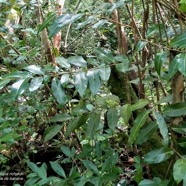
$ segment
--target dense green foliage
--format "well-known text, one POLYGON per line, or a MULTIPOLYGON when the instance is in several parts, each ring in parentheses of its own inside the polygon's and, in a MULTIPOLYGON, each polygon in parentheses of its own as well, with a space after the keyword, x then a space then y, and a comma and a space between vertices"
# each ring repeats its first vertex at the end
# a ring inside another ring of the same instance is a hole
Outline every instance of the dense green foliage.
POLYGON ((114 185, 121 186, 130 185, 151 186, 186 185, 186 137, 186 126, 185 121, 186 109, 185 94, 182 85, 185 79, 186 71, 186 34, 183 22, 185 1, 180 1, 182 6, 173 11, 171 2, 163 3, 155 1, 129 1, 119 0, 112 4, 104 1, 66 1, 63 15, 57 16, 56 11, 57 4, 54 0, 49 4, 45 2, 40 3, 36 1, 12 1, 0 0, 0 63, 0 163, 0 185, 12 185, 39 186, 43 185, 68 186, 91 186, 114 185), (116 9, 120 14, 128 41, 128 52, 124 54, 118 51, 118 42, 115 28, 117 24, 111 18, 116 9), (50 47, 55 58, 55 65, 48 61, 40 35, 47 28, 50 47), (53 39, 61 30, 62 35, 61 48, 59 52, 53 45, 53 39), (44 19, 42 24, 38 23, 36 16, 38 6, 42 11, 44 19), (134 71, 138 76, 125 82, 124 77, 134 71), (140 85, 144 86, 144 96, 140 96, 140 85), (145 19, 145 12, 147 8, 151 16, 145 19), (127 94, 130 99, 125 99, 124 94, 127 94), (126 85, 128 92, 122 87, 126 85))

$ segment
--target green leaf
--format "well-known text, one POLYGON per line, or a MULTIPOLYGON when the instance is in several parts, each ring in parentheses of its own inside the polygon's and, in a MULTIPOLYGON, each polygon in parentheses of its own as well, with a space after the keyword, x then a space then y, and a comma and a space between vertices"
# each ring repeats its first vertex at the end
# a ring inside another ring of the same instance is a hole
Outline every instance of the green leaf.
POLYGON ((114 131, 114 130, 117 125, 118 119, 119 119, 118 112, 116 108, 110 108, 107 113, 107 120, 109 128, 114 131))
POLYGON ((58 64, 63 68, 70 69, 71 67, 71 66, 68 60, 62 57, 56 57, 56 63, 58 64))
POLYGON ((4 88, 10 81, 10 79, 2 79, 4 80, 0 80, 0 90, 4 88))
POLYGON ((41 67, 35 65, 32 65, 28 66, 24 69, 34 74, 43 75, 44 75, 44 73, 41 67))
POLYGON ((13 72, 2 76, 2 78, 7 78, 8 80, 8 78, 12 79, 16 78, 25 79, 29 77, 31 77, 29 72, 24 71, 26 72, 19 71, 15 71, 17 72, 13 72))
POLYGON ((109 66, 101 65, 98 70, 99 72, 100 78, 104 81, 108 81, 111 73, 111 68, 109 66))
POLYGON ((86 160, 82 160, 84 165, 87 169, 92 171, 98 175, 99 175, 99 171, 96 166, 96 165, 91 162, 92 161, 86 160))
POLYGON ((82 56, 72 56, 68 58, 67 61, 69 63, 78 67, 85 67, 86 68, 87 67, 87 63, 83 58, 82 56))
POLYGON ((167 76, 168 80, 169 80, 175 75, 178 70, 178 62, 180 59, 179 55, 176 55, 173 60, 170 64, 169 66, 169 70, 167 76))
POLYGON ((181 125, 172 127, 172 130, 180 134, 186 134, 186 123, 184 123, 181 125))
POLYGON ((164 148, 154 150, 150 152, 144 156, 144 161, 147 163, 152 164, 156 164, 164 161, 170 158, 174 153, 175 152, 167 147, 162 147, 164 148))
POLYGON ((112 51, 107 50, 109 49, 101 48, 96 48, 95 51, 96 54, 99 59, 100 59, 107 64, 114 63, 115 63, 115 59, 111 52, 112 51))
POLYGON ((91 16, 90 16, 84 21, 80 23, 78 23, 76 29, 78 29, 82 28, 87 25, 93 22, 96 18, 97 17, 93 15, 91 16))
POLYGON ((178 159, 175 163, 173 167, 173 174, 174 180, 178 183, 176 184, 180 183, 183 179, 186 179, 186 159, 184 158, 180 158, 182 159, 178 159))
POLYGON ((136 143, 140 145, 141 145, 149 139, 151 138, 154 133, 158 128, 158 126, 156 122, 151 122, 149 123, 145 126, 145 127, 141 129, 138 136, 137 137, 136 143))
POLYGON ((149 27, 147 31, 146 36, 147 38, 157 36, 155 35, 159 34, 159 26, 162 26, 158 24, 155 24, 151 26, 149 24, 149 27))
POLYGON ((178 65, 178 69, 185 77, 186 75, 186 53, 182 53, 176 57, 180 57, 179 58, 177 61, 178 65))
POLYGON ((68 114, 66 113, 60 113, 58 114, 57 114, 50 119, 50 122, 62 122, 67 121, 73 118, 68 114))
POLYGON ((27 164, 30 169, 37 174, 38 174, 39 170, 39 167, 34 163, 30 161, 28 161, 27 164))
POLYGON ((38 33, 37 33, 38 35, 40 31, 41 32, 44 28, 48 27, 51 22, 53 21, 56 16, 56 13, 51 13, 43 22, 40 26, 39 24, 38 33))
POLYGON ((134 126, 132 127, 130 131, 130 135, 128 141, 129 145, 132 145, 135 141, 138 135, 140 129, 145 123, 147 118, 150 111, 146 110, 148 111, 144 111, 140 113, 137 117, 134 122, 134 126))
POLYGON ((39 177, 43 178, 41 179, 46 179, 47 178, 47 174, 46 169, 47 171, 47 167, 46 163, 43 163, 41 167, 39 168, 38 173, 39 177))
POLYGON ((108 23, 108 20, 104 19, 99 20, 96 24, 93 25, 94 30, 95 29, 97 29, 101 27, 105 24, 108 23))
POLYGON ((167 125, 164 119, 160 113, 156 112, 153 113, 153 114, 157 122, 158 126, 160 130, 160 134, 162 135, 163 139, 163 141, 164 145, 168 145, 169 139, 169 137, 167 125))
POLYGON ((175 38, 171 40, 170 47, 184 49, 186 48, 186 32, 184 32, 180 34, 174 37, 175 38))
POLYGON ((41 87, 43 80, 43 78, 41 77, 34 77, 31 81, 30 83, 29 90, 31 92, 36 90, 41 87))
POLYGON ((25 78, 27 79, 21 79, 14 83, 11 87, 11 92, 12 96, 16 99, 22 94, 23 94, 28 87, 29 85, 28 80, 29 82, 29 78, 25 78))
POLYGON ((74 156, 70 149, 68 148, 70 147, 63 146, 62 145, 61 150, 67 157, 73 158, 74 156))
POLYGON ((76 119, 70 123, 68 124, 66 134, 65 132, 65 136, 69 136, 71 133, 72 132, 76 129, 77 129, 86 123, 88 119, 90 116, 88 113, 84 113, 84 114, 76 119))
POLYGON ((124 73, 128 71, 129 69, 129 65, 130 63, 126 55, 117 55, 115 58, 116 61, 121 62, 121 63, 116 64, 116 69, 121 72, 125 72, 124 73))
POLYGON ((167 106, 165 108, 163 112, 164 115, 167 116, 172 117, 176 117, 181 116, 186 114, 186 102, 182 102, 184 103, 178 103, 167 106))
POLYGON ((62 105, 66 105, 65 104, 67 101, 67 97, 64 90, 63 89, 60 82, 57 78, 53 78, 51 86, 51 89, 54 96, 58 103, 62 105))
POLYGON ((55 36, 61 29, 63 27, 66 25, 67 25, 74 22, 79 19, 84 15, 82 14, 74 14, 76 15, 70 14, 64 14, 56 18, 54 22, 49 28, 49 38, 51 38, 55 36))
POLYGON ((47 129, 44 134, 45 138, 44 136, 44 142, 46 142, 50 140, 51 139, 60 132, 63 126, 64 125, 53 125, 48 128, 47 129))
POLYGON ((64 84, 68 84, 69 82, 70 75, 68 74, 63 74, 61 77, 60 81, 62 85, 64 84))
POLYGON ((143 180, 139 183, 139 186, 157 186, 157 183, 151 180, 147 179, 143 180))
POLYGON ((155 68, 159 76, 161 73, 161 68, 163 63, 167 61, 167 59, 168 53, 166 52, 162 52, 160 53, 156 53, 154 63, 155 61, 155 68))
POLYGON ((94 112, 90 114, 90 118, 88 122, 87 128, 86 135, 88 139, 92 139, 93 138, 98 127, 100 123, 100 113, 98 113, 94 112))
POLYGON ((64 178, 66 178, 66 174, 65 174, 64 170, 58 162, 51 162, 50 160, 50 164, 52 168, 56 173, 64 178))
POLYGON ((99 76, 98 70, 89 70, 87 73, 88 80, 89 84, 89 88, 90 88, 92 94, 94 95, 98 92, 101 85, 100 79, 99 76))
POLYGON ((85 91, 87 88, 87 84, 88 82, 85 72, 78 72, 80 73, 76 73, 74 76, 74 81, 76 90, 79 92, 80 96, 83 96, 85 92, 85 91))
POLYGON ((145 47, 148 42, 146 41, 138 41, 138 43, 137 43, 134 51, 135 53, 140 51, 145 47))
POLYGON ((145 107, 149 102, 149 101, 145 99, 141 99, 139 100, 134 104, 130 106, 130 110, 133 111, 138 110, 145 107))
POLYGON ((130 107, 132 107, 128 104, 126 104, 122 106, 120 110, 120 114, 125 124, 128 124, 128 122, 132 115, 132 112, 130 107))

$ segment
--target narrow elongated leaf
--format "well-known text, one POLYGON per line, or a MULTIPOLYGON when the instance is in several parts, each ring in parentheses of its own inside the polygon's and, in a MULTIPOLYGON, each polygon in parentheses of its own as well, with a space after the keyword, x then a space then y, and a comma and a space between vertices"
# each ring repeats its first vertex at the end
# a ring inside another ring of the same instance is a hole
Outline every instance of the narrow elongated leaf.
POLYGON ((147 118, 150 111, 146 110, 148 111, 144 111, 140 113, 137 117, 134 122, 134 125, 131 129, 129 139, 128 141, 129 145, 132 145, 135 141, 138 135, 140 129, 145 123, 147 118))
POLYGON ((177 60, 178 65, 178 69, 185 77, 186 75, 186 53, 182 53, 178 56, 176 56, 180 58, 177 60))
POLYGON ((79 117, 75 120, 68 124, 66 134, 65 132, 65 136, 69 136, 71 133, 72 132, 76 129, 77 129, 86 123, 88 119, 90 116, 90 115, 86 113, 84 114, 83 115, 79 117))
POLYGON ((66 25, 67 25, 74 22, 75 21, 79 19, 84 15, 82 14, 64 14, 56 18, 54 22, 49 28, 49 38, 51 38, 57 34, 61 29, 63 27, 66 25))
POLYGON ((28 87, 29 85, 28 80, 29 82, 29 78, 25 78, 27 79, 21 79, 14 83, 11 88, 11 92, 12 96, 16 99, 22 94, 23 94, 28 87))
POLYGON ((2 79, 4 80, 0 80, 0 89, 3 89, 10 81, 10 79, 2 79))
POLYGON ((147 179, 143 180, 139 183, 139 186, 157 186, 157 183, 151 180, 147 179))
POLYGON ((67 61, 69 63, 78 67, 85 67, 86 68, 87 67, 87 63, 83 58, 82 56, 72 56, 68 58, 67 61))
POLYGON ((98 70, 99 72, 100 78, 104 81, 108 81, 108 80, 110 76, 111 70, 109 66, 101 65, 98 70))
POLYGON ((90 89, 92 94, 94 95, 98 92, 101 85, 100 79, 99 76, 98 70, 89 70, 87 73, 88 81, 89 85, 89 89, 90 89))
POLYGON ((116 126, 117 126, 118 118, 119 120, 118 112, 116 108, 110 108, 107 113, 107 119, 109 128, 113 130, 113 132, 116 126))
POLYGON ((103 19, 101 20, 99 20, 95 25, 94 23, 93 28, 97 29, 101 27, 105 24, 109 22, 107 21, 109 20, 103 19))
POLYGON ((182 102, 184 103, 178 103, 170 105, 165 107, 163 114, 170 117, 176 117, 181 116, 186 114, 186 102, 182 102))
POLYGON ((50 122, 60 122, 67 121, 73 118, 68 114, 64 113, 59 113, 61 114, 57 114, 51 118, 50 122))
POLYGON ((63 89, 60 82, 57 78, 53 78, 51 86, 51 89, 54 96, 58 103, 62 105, 66 105, 65 104, 67 101, 67 97, 64 90, 63 89))
POLYGON ((122 106, 120 110, 120 114, 125 124, 128 124, 128 122, 132 115, 132 112, 129 104, 126 104, 122 106))
POLYGON ((29 90, 31 92, 36 90, 41 87, 43 80, 43 78, 41 77, 35 77, 31 80, 29 90))
POLYGON ((34 74, 43 75, 44 75, 44 72, 41 67, 35 65, 32 65, 28 66, 24 69, 27 70, 32 73, 34 74))
POLYGON ((99 113, 93 112, 95 113, 91 113, 89 121, 88 120, 87 133, 86 131, 87 138, 91 139, 93 138, 100 123, 100 113, 99 113))
POLYGON ((83 28, 85 26, 93 22, 96 18, 93 14, 92 16, 90 16, 84 21, 80 23, 79 22, 76 28, 77 29, 83 28))
POLYGON ((73 154, 69 147, 65 146, 63 146, 62 145, 61 150, 67 157, 73 158, 74 155, 73 154))
POLYGON ((64 170, 58 162, 51 162, 50 160, 50 164, 52 168, 56 173, 64 178, 66 178, 66 174, 65 174, 64 170))
POLYGON ((71 66, 68 60, 62 57, 56 57, 56 63, 58 64, 63 68, 70 69, 71 67, 71 66))
POLYGON ((28 161, 27 164, 30 169, 35 173, 38 173, 39 169, 39 167, 34 163, 30 161, 28 161))
POLYGON ((159 76, 160 74, 161 76, 161 68, 163 63, 166 62, 168 53, 166 52, 162 52, 160 53, 156 53, 154 63, 155 61, 155 68, 159 76))
POLYGON ((162 135, 163 139, 164 145, 168 145, 169 139, 169 137, 167 125, 164 119, 160 113, 156 112, 153 113, 156 120, 159 128, 160 130, 160 134, 162 135))
POLYGON ((39 169, 38 173, 40 177, 40 178, 45 179, 46 179, 47 175, 46 169, 47 171, 47 167, 46 163, 43 163, 41 167, 39 169))
POLYGON ((149 27, 146 34, 146 37, 153 37, 157 35, 158 33, 159 35, 159 26, 162 26, 158 24, 159 25, 155 24, 151 26, 149 24, 149 27))
POLYGON ((46 142, 50 140, 51 139, 60 132, 63 126, 64 125, 54 125, 52 126, 51 126, 46 130, 44 135, 45 137, 44 138, 44 142, 46 142))
POLYGON ((167 76, 168 80, 169 80, 175 75, 178 70, 178 62, 180 59, 179 55, 175 56, 175 57, 169 66, 169 70, 167 76))
POLYGON ((147 163, 152 164, 156 164, 164 161, 171 157, 174 153, 174 151, 166 147, 163 147, 163 148, 155 150, 152 151, 145 155, 144 160, 147 163))
POLYGON ((140 51, 145 47, 148 42, 146 41, 138 41, 138 42, 135 48, 135 52, 134 50, 135 53, 140 51))
POLYGON ((175 36, 177 37, 173 37, 175 38, 171 40, 170 46, 174 48, 180 48, 180 49, 184 48, 185 50, 186 46, 186 32, 185 32, 181 33, 182 34, 175 36))
POLYGON ((8 80, 8 78, 12 79, 16 78, 25 79, 29 77, 31 77, 29 72, 23 71, 15 71, 17 72, 13 72, 8 74, 3 75, 2 78, 7 78, 8 80))
POLYGON ((175 163, 173 167, 173 174, 174 180, 178 183, 176 184, 180 183, 183 179, 186 179, 186 159, 184 158, 180 158, 182 159, 178 159, 175 163))
POLYGON ((139 100, 134 104, 130 106, 130 110, 133 111, 143 108, 149 103, 149 101, 145 99, 141 99, 139 100))
POLYGON ((115 61, 115 59, 111 52, 111 51, 108 50, 103 48, 97 48, 96 47, 95 52, 98 58, 105 62, 107 64, 114 63, 115 61))
POLYGON ((136 143, 138 144, 142 144, 152 137, 153 133, 158 129, 158 126, 156 122, 150 122, 148 125, 141 129, 138 136, 137 137, 136 143))
POLYGON ((87 160, 83 160, 83 163, 85 167, 89 170, 90 170, 99 175, 99 172, 95 164, 94 165, 91 161, 87 160))
POLYGON ((78 72, 80 73, 76 73, 74 76, 75 87, 78 92, 79 92, 80 96, 83 96, 85 92, 85 91, 87 88, 88 79, 87 78, 85 72, 78 72))

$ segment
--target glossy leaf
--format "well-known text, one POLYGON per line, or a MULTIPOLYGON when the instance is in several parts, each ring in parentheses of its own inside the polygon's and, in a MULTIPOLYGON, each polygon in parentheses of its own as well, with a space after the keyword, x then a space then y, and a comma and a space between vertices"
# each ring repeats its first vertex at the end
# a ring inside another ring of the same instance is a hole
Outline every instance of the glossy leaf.
POLYGON ((78 72, 80 73, 76 73, 74 76, 74 81, 76 90, 79 92, 80 96, 83 96, 85 92, 85 91, 87 88, 88 80, 86 76, 85 72, 78 72))
POLYGON ((160 53, 156 53, 154 61, 155 63, 155 68, 159 76, 160 74, 161 76, 161 68, 163 63, 166 62, 168 53, 166 52, 162 52, 160 53))
POLYGON ((108 20, 104 19, 99 20, 97 23, 96 22, 93 26, 93 28, 97 29, 101 27, 107 23, 108 23, 108 20))
POLYGON ((173 174, 174 180, 178 183, 179 183, 184 179, 186 179, 186 159, 184 158, 180 158, 182 159, 178 159, 175 163, 173 167, 173 174))
POLYGON ((157 183, 152 180, 146 179, 144 180, 142 180, 139 184, 139 186, 157 186, 157 183))
POLYGON ((174 153, 175 152, 167 147, 163 147, 163 148, 155 150, 154 150, 150 152, 144 156, 144 161, 147 163, 152 164, 156 164, 164 161, 170 158, 174 153))
POLYGON ((146 46, 148 42, 146 41, 138 41, 137 43, 134 51, 135 53, 140 51, 146 46))
POLYGON ((69 82, 70 75, 68 74, 63 74, 61 77, 60 81, 62 85, 64 84, 68 84, 69 82))
POLYGON ((178 65, 178 69, 185 77, 186 75, 186 53, 184 53, 180 54, 179 56, 176 56, 180 59, 177 60, 178 65))
POLYGON ((29 90, 31 92, 36 90, 41 87, 41 86, 43 82, 43 78, 41 77, 35 77, 31 80, 29 90))
POLYGON ((137 137, 139 133, 140 128, 145 124, 147 118, 150 111, 144 111, 140 113, 137 117, 134 122, 134 126, 131 128, 130 133, 129 139, 128 141, 129 145, 131 145, 135 142, 137 137))
POLYGON ((87 160, 83 160, 83 163, 85 167, 89 170, 90 170, 99 175, 99 172, 95 164, 94 165, 91 161, 87 160))
POLYGON ((87 72, 87 76, 89 85, 89 89, 90 89, 92 94, 94 95, 98 92, 101 85, 101 84, 99 76, 98 70, 90 70, 87 72))
POLYGON ((51 139, 60 132, 63 126, 64 125, 53 125, 48 128, 47 129, 45 132, 44 137, 45 135, 44 139, 44 142, 46 142, 50 140, 51 139))
POLYGON ((168 145, 169 139, 169 137, 167 125, 163 117, 160 113, 156 112, 153 113, 156 120, 159 128, 160 130, 160 134, 162 135, 163 139, 164 145, 168 145))
POLYGON ((100 59, 107 64, 114 63, 115 61, 115 59, 111 52, 112 51, 107 50, 109 49, 100 48, 96 48, 95 51, 96 54, 99 59, 100 59))
POLYGON ((165 108, 163 112, 164 115, 167 116, 172 117, 176 117, 184 115, 186 115, 186 102, 182 102, 184 103, 178 103, 167 106, 165 108))
POLYGON ((72 150, 69 150, 71 149, 67 146, 62 145, 64 146, 61 147, 61 151, 68 157, 73 158, 74 156, 74 152, 73 154, 72 150))
POLYGON ((51 89, 54 96, 58 103, 62 105, 66 105, 65 104, 67 101, 67 97, 64 90, 63 89, 60 82, 57 78, 53 78, 51 86, 51 89))
POLYGON ((107 113, 107 120, 109 128, 113 130, 114 131, 115 127, 116 129, 117 123, 119 118, 117 109, 115 108, 110 108, 107 113))
POLYGON ((71 67, 71 66, 68 60, 62 57, 56 57, 56 63, 58 64, 63 68, 70 69, 71 67))
POLYGON ((27 79, 25 78, 31 77, 29 72, 24 71, 26 72, 20 71, 15 71, 17 72, 13 72, 8 74, 3 75, 2 78, 6 78, 9 79, 7 78, 11 79, 18 78, 23 79, 27 79))
POLYGON ((172 130, 180 134, 186 134, 186 123, 182 123, 184 124, 172 127, 172 130))
POLYGON ((85 21, 84 21, 80 23, 78 23, 76 29, 80 29, 86 26, 87 25, 88 25, 93 22, 96 18, 94 15, 89 16, 85 21))
POLYGON ((51 118, 50 122, 60 122, 67 121, 73 118, 68 114, 66 113, 60 113, 58 114, 57 114, 51 118))
POLYGON ((28 66, 24 69, 34 74, 43 75, 44 75, 44 73, 41 67, 35 65, 32 65, 28 66))
POLYGON ((91 139, 93 138, 100 123, 100 115, 101 117, 100 113, 98 113, 94 112, 90 114, 90 118, 88 122, 86 134, 87 138, 91 139))
POLYGON ((0 80, 0 89, 3 89, 10 81, 10 79, 4 79, 0 80))
POLYGON ((101 65, 98 70, 99 72, 100 78, 104 81, 108 81, 111 73, 111 68, 109 66, 101 65))
POLYGON ((87 67, 87 63, 83 58, 82 56, 72 56, 68 58, 67 61, 69 63, 78 67, 87 67))
POLYGON ((61 29, 63 27, 66 25, 67 25, 74 22, 79 19, 84 15, 82 14, 62 14, 61 16, 57 17, 53 23, 49 28, 49 38, 51 38, 55 36, 61 29))
POLYGON ((67 132, 66 130, 65 136, 69 136, 71 133, 72 132, 76 129, 77 129, 86 123, 90 116, 88 116, 90 115, 86 113, 84 114, 83 114, 76 119, 69 123, 67 127, 67 132))
POLYGON ((59 163, 55 161, 56 162, 53 161, 52 163, 50 160, 50 164, 52 168, 56 173, 64 178, 66 178, 66 174, 65 174, 64 170, 59 163))
POLYGON ((119 55, 115 57, 115 60, 122 63, 115 64, 117 65, 116 66, 117 71, 124 72, 124 73, 128 71, 129 69, 129 65, 130 63, 126 55, 119 55))
POLYGON ((178 63, 180 60, 180 59, 179 55, 177 55, 170 64, 169 66, 169 70, 167 76, 168 80, 169 80, 175 75, 178 70, 178 63))
POLYGON ((174 48, 178 48, 183 49, 181 48, 185 49, 186 47, 186 32, 184 32, 180 34, 175 37, 173 37, 175 38, 171 40, 170 46, 174 48))
POLYGON ((130 110, 133 111, 143 108, 149 103, 149 101, 145 99, 141 99, 139 100, 134 104, 130 106, 130 110))
POLYGON ((154 133, 158 128, 158 126, 156 122, 152 122, 148 123, 145 127, 141 129, 137 137, 136 143, 140 145, 141 145, 149 139, 151 138, 154 133))
POLYGON ((128 122, 132 115, 132 112, 129 104, 126 104, 122 106, 120 110, 120 114, 125 124, 128 124, 128 122))
POLYGON ((16 99, 22 94, 23 94, 28 87, 29 85, 28 80, 29 82, 29 78, 25 78, 27 79, 21 79, 14 83, 11 87, 11 92, 12 96, 16 99))
POLYGON ((153 24, 151 27, 150 25, 147 31, 146 35, 147 39, 149 37, 153 37, 157 35, 158 33, 159 35, 159 26, 161 26, 157 24, 153 24))

